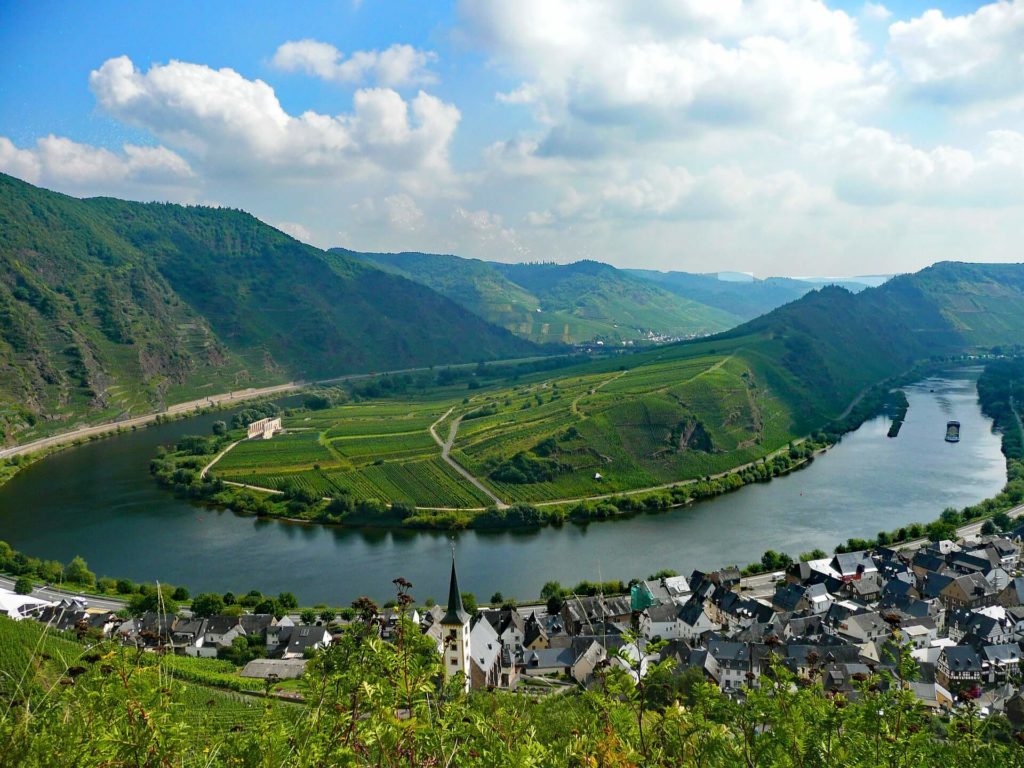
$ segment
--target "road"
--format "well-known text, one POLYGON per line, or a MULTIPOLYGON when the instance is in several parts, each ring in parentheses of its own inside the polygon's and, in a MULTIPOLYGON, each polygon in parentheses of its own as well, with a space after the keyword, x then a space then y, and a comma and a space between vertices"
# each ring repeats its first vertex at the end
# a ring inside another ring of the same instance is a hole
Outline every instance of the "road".
MULTIPOLYGON (((86 600, 89 608, 95 608, 112 611, 117 611, 127 606, 127 601, 119 598, 103 597, 51 587, 36 587, 30 596, 55 602, 65 598, 74 598, 86 600)), ((0 587, 13 591, 15 579, 7 576, 0 576, 0 587)))
POLYGON ((84 427, 8 448, 0 450, 0 459, 34 452, 44 449, 58 446, 123 429, 141 426, 154 422, 158 417, 178 415, 212 406, 294 391, 306 386, 305 382, 298 381, 261 388, 250 388, 206 397, 173 405, 162 411, 122 420, 84 427))
MULTIPOLYGON (((259 388, 251 388, 213 395, 172 405, 163 410, 125 419, 86 426, 26 443, 0 449, 0 459, 31 453, 47 448, 68 444, 91 436, 111 434, 120 429, 141 426, 154 422, 159 416, 178 415, 207 407, 272 395, 289 393, 316 384, 330 384, 353 381, 385 375, 395 375, 431 371, 433 367, 418 367, 376 372, 357 373, 309 382, 300 380, 259 388)), ((503 365, 507 365, 539 359, 535 356, 498 362, 503 365)), ((446 366, 455 369, 475 367, 478 363, 459 363, 446 366)))
POLYGON ((469 482, 488 497, 500 509, 507 509, 509 505, 500 499, 478 479, 450 456, 450 451, 456 437, 458 428, 462 418, 461 415, 452 422, 447 440, 442 441, 436 430, 437 426, 454 411, 454 406, 430 426, 429 430, 432 437, 442 450, 442 459, 447 463, 469 482))
MULTIPOLYGON (((979 535, 983 526, 988 518, 973 522, 957 528, 958 537, 973 536, 979 535)), ((892 546, 895 550, 917 549, 929 543, 928 538, 922 538, 892 546)), ((1024 505, 1020 505, 1007 511, 1011 519, 1016 519, 1024 515, 1024 505)))

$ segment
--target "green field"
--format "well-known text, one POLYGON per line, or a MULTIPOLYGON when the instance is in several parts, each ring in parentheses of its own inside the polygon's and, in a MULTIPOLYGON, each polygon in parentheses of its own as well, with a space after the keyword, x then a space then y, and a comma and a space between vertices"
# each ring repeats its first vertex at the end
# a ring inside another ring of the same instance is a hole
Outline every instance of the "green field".
MULTIPOLYGON (((667 347, 525 377, 515 382, 471 389, 453 387, 419 398, 368 400, 317 411, 299 411, 284 417, 285 434, 271 440, 242 441, 212 468, 216 477, 226 481, 290 492, 299 489, 316 496, 399 502, 422 508, 481 508, 494 503, 441 458, 441 448, 429 433, 432 423, 443 440, 457 424, 451 456, 505 503, 561 501, 653 487, 720 473, 763 457, 808 432, 808 423, 795 414, 791 404, 806 401, 793 377, 764 354, 764 346, 773 342, 757 335, 667 347)), ((829 403, 815 402, 815 413, 829 413, 829 403)))

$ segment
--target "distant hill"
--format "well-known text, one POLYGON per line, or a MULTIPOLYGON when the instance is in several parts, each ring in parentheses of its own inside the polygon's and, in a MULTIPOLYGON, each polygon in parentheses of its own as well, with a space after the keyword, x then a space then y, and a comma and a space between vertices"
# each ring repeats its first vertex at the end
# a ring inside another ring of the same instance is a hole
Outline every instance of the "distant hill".
POLYGON ((634 276, 649 281, 679 296, 729 313, 743 320, 750 320, 801 297, 810 291, 828 284, 836 284, 856 292, 876 283, 879 278, 852 278, 837 280, 810 278, 802 279, 779 277, 738 279, 737 273, 711 274, 633 269, 625 271, 634 276))
POLYGON ((943 262, 913 274, 898 276, 878 287, 866 289, 856 294, 837 286, 824 287, 767 314, 708 340, 742 344, 792 377, 801 398, 792 402, 804 425, 832 417, 864 387, 905 370, 922 359, 989 350, 994 347, 1019 348, 1024 339, 1024 264, 976 264, 943 262))
POLYGON ((338 248, 330 251, 355 258, 429 286, 486 319, 533 341, 572 343, 595 341, 616 344, 631 341, 675 339, 703 335, 732 327, 746 317, 717 306, 709 306, 696 299, 674 295, 673 291, 606 264, 586 260, 566 265, 550 263, 505 264, 451 256, 411 252, 395 253, 359 253, 338 248))
POLYGON ((135 203, 103 198, 79 200, 0 175, 0 444, 27 432, 47 431, 56 422, 88 417, 96 419, 149 410, 160 405, 265 382, 534 354, 538 348, 419 284, 337 254, 328 256, 237 210, 135 203))

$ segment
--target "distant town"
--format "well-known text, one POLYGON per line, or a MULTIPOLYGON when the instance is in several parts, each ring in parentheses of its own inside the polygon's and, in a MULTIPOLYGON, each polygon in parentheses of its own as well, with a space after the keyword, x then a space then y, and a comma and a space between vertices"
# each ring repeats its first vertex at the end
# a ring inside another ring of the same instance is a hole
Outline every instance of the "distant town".
MULTIPOLYGON (((684 575, 664 575, 634 582, 628 595, 550 594, 545 604, 474 607, 464 600, 453 555, 447 603, 401 610, 397 607, 378 609, 372 621, 382 639, 391 640, 403 615, 435 642, 447 677, 461 675, 466 689, 501 689, 537 695, 591 686, 610 665, 622 666, 638 681, 651 665, 671 658, 674 675, 694 670, 732 697, 742 697, 771 663, 781 662, 799 677, 851 698, 858 695, 857 682, 897 664, 902 649, 916 661, 919 675, 908 684, 925 707, 948 711, 972 701, 982 714, 1002 712, 1018 727, 1024 724, 1021 660, 1024 647, 1024 576, 1021 571, 1024 524, 1002 534, 974 534, 903 549, 883 548, 797 561, 784 570, 744 578, 736 567, 684 575)), ((223 613, 201 616, 189 609, 170 614, 150 611, 138 616, 89 605, 87 597, 69 595, 56 600, 47 588, 27 595, 0 588, 0 612, 15 620, 36 620, 61 631, 88 633, 149 651, 204 658, 231 657, 233 647, 256 648, 258 657, 247 661, 239 676, 265 680, 269 686, 301 676, 310 657, 333 640, 351 618, 329 612, 223 613)), ((279 691, 277 695, 299 697, 295 691, 279 691)))

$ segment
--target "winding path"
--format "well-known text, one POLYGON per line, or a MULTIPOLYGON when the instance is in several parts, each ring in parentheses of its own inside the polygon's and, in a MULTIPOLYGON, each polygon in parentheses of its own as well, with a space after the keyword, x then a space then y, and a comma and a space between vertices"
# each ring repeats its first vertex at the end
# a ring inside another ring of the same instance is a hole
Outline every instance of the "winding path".
POLYGON ((510 506, 499 498, 478 479, 450 456, 450 451, 454 442, 462 416, 457 417, 451 424, 447 440, 442 441, 435 428, 454 411, 454 405, 429 427, 430 435, 441 448, 442 459, 464 478, 494 502, 498 509, 506 509, 510 506))

